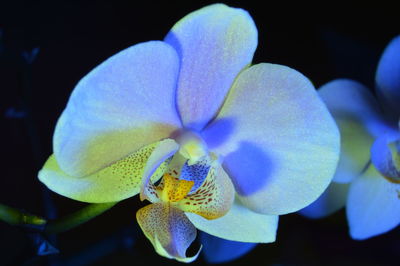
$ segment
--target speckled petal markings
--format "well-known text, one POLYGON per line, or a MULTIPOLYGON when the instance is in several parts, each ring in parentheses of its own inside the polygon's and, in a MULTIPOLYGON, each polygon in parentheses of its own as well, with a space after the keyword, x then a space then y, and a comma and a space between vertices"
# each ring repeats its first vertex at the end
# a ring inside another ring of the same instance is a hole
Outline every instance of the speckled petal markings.
POLYGON ((216 219, 226 214, 232 205, 234 198, 234 187, 228 176, 220 165, 215 166, 217 167, 212 167, 209 172, 206 179, 199 189, 192 194, 187 195, 183 200, 179 202, 180 207, 183 211, 195 213, 209 219, 216 219))
POLYGON ((202 185, 206 178, 211 167, 211 159, 208 157, 199 161, 195 164, 193 165, 188 165, 186 162, 183 166, 181 172, 180 179, 193 181, 195 183, 194 184, 190 192, 191 193, 195 192, 202 185))
POLYGON ((174 257, 178 260, 188 262, 192 261, 197 257, 198 253, 193 257, 188 258, 185 253, 187 249, 194 240, 196 236, 196 229, 183 212, 167 203, 155 203, 142 208, 137 212, 136 216, 139 224, 146 236, 152 243, 158 253, 163 256, 171 258, 174 257))
MULTIPOLYGON (((143 170, 149 157, 156 148, 162 142, 157 142, 146 146, 134 153, 91 175, 77 178, 69 175, 61 170, 54 155, 50 157, 39 174, 39 179, 44 183, 52 190, 60 194, 76 200, 95 203, 119 201, 135 195, 140 191, 141 184, 142 180, 143 170)), ((151 178, 153 181, 159 179, 165 171, 166 163, 164 161, 153 174, 151 178)))

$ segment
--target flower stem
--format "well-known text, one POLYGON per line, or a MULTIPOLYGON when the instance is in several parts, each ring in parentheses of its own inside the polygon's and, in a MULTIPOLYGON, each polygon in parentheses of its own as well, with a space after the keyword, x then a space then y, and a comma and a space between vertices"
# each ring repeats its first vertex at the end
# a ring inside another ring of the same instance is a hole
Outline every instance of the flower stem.
POLYGON ((0 204, 0 220, 1 220, 8 223, 12 225, 33 225, 38 226, 46 224, 46 220, 40 217, 26 213, 23 212, 17 209, 6 206, 7 205, 0 204))
POLYGON ((50 234, 56 234, 61 233, 67 231, 84 223, 96 217, 111 208, 119 202, 110 202, 112 203, 91 204, 76 212, 62 218, 51 221, 46 221, 45 219, 38 216, 29 214, 17 209, 1 204, 0 205, 0 221, 3 221, 11 225, 20 226, 35 226, 39 228, 42 228, 45 233, 50 234))
POLYGON ((64 232, 69 230, 84 223, 101 214, 111 208, 119 202, 112 202, 110 203, 91 204, 80 210, 72 214, 62 218, 53 221, 49 221, 44 231, 49 234, 56 234, 64 232))

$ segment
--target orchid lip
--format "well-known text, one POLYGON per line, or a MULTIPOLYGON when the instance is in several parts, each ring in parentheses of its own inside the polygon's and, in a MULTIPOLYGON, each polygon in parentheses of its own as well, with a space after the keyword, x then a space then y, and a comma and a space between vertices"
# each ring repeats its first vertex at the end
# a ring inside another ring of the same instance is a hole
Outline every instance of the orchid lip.
POLYGON ((159 185, 157 188, 157 192, 158 196, 161 200, 161 201, 172 204, 177 203, 190 193, 190 191, 194 184, 194 181, 181 180, 168 174, 164 174, 163 179, 163 185, 159 185))
MULTIPOLYGON (((186 250, 194 239, 196 232, 196 228, 184 213, 193 213, 209 220, 217 219, 225 215, 231 208, 234 198, 234 188, 229 178, 223 171, 221 166, 215 161, 216 155, 209 153, 196 134, 184 132, 179 139, 183 152, 178 152, 175 148, 175 153, 167 159, 165 168, 159 168, 155 171, 162 172, 162 176, 157 183, 153 183, 150 176, 144 176, 142 184, 141 199, 148 199, 152 203, 137 212, 137 219, 140 226, 159 254, 166 257, 184 261, 197 257, 186 257, 186 250), (196 148, 205 153, 195 164, 189 165, 189 160, 198 155, 196 148), (192 156, 188 158, 183 155, 192 156), (178 235, 176 240, 174 234, 178 235)), ((155 151, 156 156, 164 152, 155 151)))
MULTIPOLYGON (((192 212, 197 213, 207 219, 214 219, 223 216, 229 209, 232 204, 234 195, 234 188, 228 176, 224 173, 217 156, 211 152, 205 156, 195 164, 189 165, 189 160, 178 151, 173 156, 168 159, 167 165, 158 184, 152 182, 150 177, 143 178, 142 188, 140 196, 142 200, 146 199, 153 203, 163 203, 181 210, 185 212, 192 212), (224 191, 217 190, 220 187, 224 187, 224 191)), ((185 135, 186 140, 191 141, 192 140, 185 135)))

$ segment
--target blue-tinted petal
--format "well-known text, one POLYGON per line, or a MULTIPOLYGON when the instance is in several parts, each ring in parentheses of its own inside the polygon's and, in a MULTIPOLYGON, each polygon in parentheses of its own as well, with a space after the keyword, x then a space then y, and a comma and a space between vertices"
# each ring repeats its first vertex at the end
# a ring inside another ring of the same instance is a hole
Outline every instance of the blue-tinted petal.
POLYGON ((204 130, 203 135, 206 142, 213 144, 213 150, 217 153, 223 155, 223 167, 232 179, 238 194, 244 204, 256 212, 275 215, 293 212, 305 207, 318 198, 329 184, 333 176, 339 156, 339 133, 337 127, 328 111, 316 92, 313 86, 306 77, 294 70, 285 66, 270 64, 257 64, 241 72, 231 90, 217 118, 204 130), (229 131, 214 129, 221 128, 218 123, 231 125, 229 131), (226 133, 221 137, 220 133, 226 133))
POLYGON ((345 206, 347 199, 348 190, 349 188, 349 184, 344 184, 332 182, 321 196, 314 202, 305 208, 300 210, 300 214, 310 218, 321 218, 329 215, 335 212, 345 206))
POLYGON ((130 47, 111 57, 94 69, 80 81, 74 90, 64 111, 57 124, 54 136, 54 153, 61 169, 68 174, 74 176, 84 176, 95 172, 133 152, 146 145, 168 137, 171 133, 180 127, 180 121, 175 108, 175 94, 176 82, 179 69, 179 60, 175 50, 167 44, 159 41, 152 41, 130 47))
POLYGON ((222 4, 214 4, 190 13, 178 22, 174 26, 164 40, 177 50, 181 60, 181 67, 177 91, 177 105, 183 124, 187 127, 200 130, 215 116, 235 78, 242 69, 251 62, 257 43, 257 30, 252 19, 248 13, 242 9, 232 8, 222 4))
POLYGON ((205 260, 209 263, 219 263, 228 262, 234 260, 243 256, 255 248, 257 244, 255 243, 251 243, 232 241, 216 237, 203 232, 200 232, 200 240, 203 246, 203 256, 205 260))
POLYGON ((219 218, 212 220, 208 220, 194 213, 186 213, 187 216, 196 228, 209 234, 222 238, 234 241, 260 243, 270 243, 275 241, 278 224, 278 216, 274 215, 265 215, 253 212, 238 201, 236 200, 227 214, 219 218))
POLYGON ((398 226, 400 222, 400 184, 391 183, 381 175, 372 164, 367 172, 353 181, 350 187, 346 208, 348 221, 352 238, 361 240, 384 233, 398 226))
POLYGON ((157 253, 162 256, 184 262, 191 262, 195 260, 199 254, 200 250, 193 257, 187 257, 186 252, 188 248, 195 239, 197 233, 196 229, 182 211, 166 203, 154 203, 139 209, 136 215, 137 220, 146 237, 150 240, 157 253))
POLYGON ((350 181, 360 174, 370 159, 370 151, 374 138, 382 134, 387 130, 390 129, 382 116, 378 103, 369 90, 361 84, 351 80, 339 79, 330 82, 326 84, 319 89, 319 94, 332 114, 339 127, 341 135, 341 152, 338 167, 334 179, 335 182, 345 183, 350 181))
POLYGON ((392 117, 397 120, 400 115, 400 49, 400 35, 392 40, 386 48, 381 57, 376 73, 377 93, 381 97, 382 101, 384 107, 392 117))

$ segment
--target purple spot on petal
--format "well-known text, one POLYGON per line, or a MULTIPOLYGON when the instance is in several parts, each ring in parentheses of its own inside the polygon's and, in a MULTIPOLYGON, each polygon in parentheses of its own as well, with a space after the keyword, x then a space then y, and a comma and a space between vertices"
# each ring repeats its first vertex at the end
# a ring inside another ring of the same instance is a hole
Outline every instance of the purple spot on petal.
POLYGON ((233 119, 224 118, 222 119, 216 120, 206 127, 206 128, 202 133, 202 135, 205 141, 210 149, 217 147, 227 141, 229 141, 229 138, 235 127, 233 119))
POLYGON ((248 142, 241 142, 238 150, 227 155, 224 159, 223 166, 234 184, 236 192, 240 195, 245 196, 255 193, 264 187, 273 170, 273 166, 266 153, 256 146, 258 145, 248 142))

